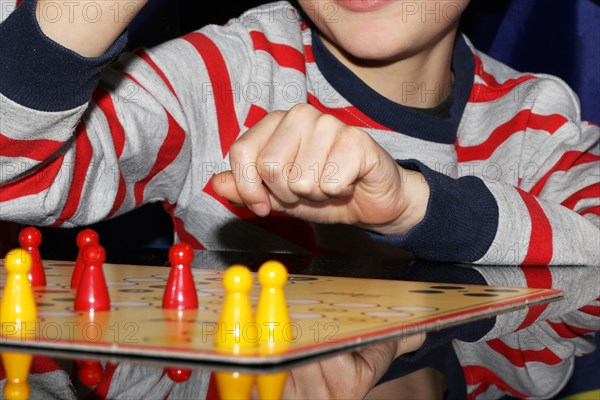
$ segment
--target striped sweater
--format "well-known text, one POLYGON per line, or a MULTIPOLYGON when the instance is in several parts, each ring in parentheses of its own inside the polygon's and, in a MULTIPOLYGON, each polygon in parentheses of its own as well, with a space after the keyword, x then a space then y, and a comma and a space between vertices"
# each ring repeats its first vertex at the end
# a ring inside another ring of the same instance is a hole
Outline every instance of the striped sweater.
MULTIPOLYGON (((497 269, 476 267, 490 285, 513 284, 561 288, 575 283, 556 274, 560 267, 531 267, 535 265, 589 265, 582 277, 600 265, 600 128, 580 119, 578 99, 565 83, 553 76, 519 73, 475 50, 465 36, 457 37, 452 66, 456 78, 449 117, 430 116, 389 101, 373 91, 336 60, 291 5, 281 1, 253 9, 223 26, 210 26, 155 47, 124 54, 112 64, 127 40, 124 34, 104 56, 88 60, 48 40, 39 30, 34 15, 35 0, 27 0, 0 25, 0 186, 0 218, 34 225, 79 226, 117 216, 149 202, 162 202, 174 221, 176 239, 185 241, 197 248, 359 254, 405 255, 407 251, 420 258, 484 265, 493 264, 521 265, 516 274, 496 273, 497 269), (214 173, 230 169, 227 154, 232 142, 270 111, 290 108, 297 103, 307 103, 369 133, 401 164, 420 171, 429 182, 431 194, 425 219, 404 237, 376 235, 351 226, 309 224, 277 213, 262 219, 217 197, 209 182, 214 173)), ((535 382, 520 385, 523 368, 510 356, 530 352, 529 342, 504 341, 509 329, 517 335, 560 314, 536 307, 508 323, 500 317, 485 341, 456 345, 472 395, 514 391, 525 396, 537 396, 542 388, 535 382), (503 344, 488 349, 490 342, 503 344)), ((571 312, 599 297, 595 288, 581 294, 586 298, 566 302, 571 312)), ((562 346, 562 338, 549 335, 534 346, 562 346)), ((2 0, 2 18, 8 17, 7 0, 2 0)), ((576 352, 557 353, 570 359, 576 352)), ((581 284, 596 283, 591 278, 581 284)))

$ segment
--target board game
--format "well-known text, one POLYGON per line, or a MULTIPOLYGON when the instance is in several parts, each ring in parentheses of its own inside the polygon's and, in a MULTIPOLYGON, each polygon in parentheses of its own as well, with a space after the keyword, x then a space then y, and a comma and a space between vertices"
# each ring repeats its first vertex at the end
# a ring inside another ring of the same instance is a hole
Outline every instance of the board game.
MULTIPOLYGON (((90 313, 74 311, 75 290, 69 287, 74 262, 43 260, 47 286, 33 288, 39 318, 34 329, 19 339, 2 336, 0 345, 31 350, 47 350, 113 356, 138 357, 159 360, 231 364, 243 366, 277 365, 297 360, 311 360, 341 351, 348 351, 370 344, 419 332, 436 330, 536 304, 560 299, 562 292, 555 290, 481 286, 290 274, 284 289, 291 321, 285 329, 289 342, 284 350, 269 354, 262 354, 254 350, 233 354, 215 350, 216 326, 223 302, 222 269, 193 268, 192 272, 198 296, 199 306, 197 310, 176 311, 163 309, 160 305, 170 268, 166 267, 112 264, 106 263, 103 268, 110 294, 111 311, 90 313)), ((259 288, 255 279, 250 299, 255 304, 259 288)), ((0 274, 0 286, 4 283, 6 276, 3 265, 0 274)))

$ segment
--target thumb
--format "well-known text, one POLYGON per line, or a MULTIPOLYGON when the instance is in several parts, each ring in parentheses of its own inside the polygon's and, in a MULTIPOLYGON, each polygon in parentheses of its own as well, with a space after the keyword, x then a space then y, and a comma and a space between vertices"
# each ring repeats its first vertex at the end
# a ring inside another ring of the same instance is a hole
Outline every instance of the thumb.
POLYGON ((407 336, 405 336, 393 342, 396 347, 394 359, 402 355, 408 353, 413 352, 417 350, 422 346, 425 341, 427 336, 425 332, 423 331, 407 336))
POLYGON ((232 171, 227 171, 214 175, 211 180, 211 184, 214 191, 220 196, 233 203, 237 205, 242 205, 243 203, 242 199, 238 192, 237 187, 235 183, 235 178, 232 171))

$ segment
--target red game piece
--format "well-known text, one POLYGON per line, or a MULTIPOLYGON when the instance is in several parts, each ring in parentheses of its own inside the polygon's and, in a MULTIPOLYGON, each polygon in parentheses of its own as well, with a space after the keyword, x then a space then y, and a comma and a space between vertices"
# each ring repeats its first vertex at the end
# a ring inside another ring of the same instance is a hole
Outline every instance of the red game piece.
POLYGON ((86 245, 81 249, 84 266, 81 278, 77 290, 74 307, 76 311, 87 311, 91 312, 98 311, 108 311, 110 308, 110 300, 107 286, 102 267, 106 258, 104 248, 98 244, 91 243, 86 245))
POLYGON ((96 360, 76 360, 79 370, 78 376, 80 382, 89 387, 94 387, 98 385, 102 380, 103 376, 103 368, 101 362, 96 360))
POLYGON ((84 229, 77 234, 76 243, 79 249, 75 264, 75 267, 73 271, 70 287, 74 289, 78 287, 79 282, 83 269, 83 261, 81 255, 81 250, 85 245, 89 243, 93 243, 98 244, 99 240, 98 234, 92 229, 84 229))
POLYGON ((189 369, 177 368, 165 368, 166 371, 168 375, 171 380, 177 383, 181 383, 186 381, 187 380, 188 380, 191 375, 191 370, 189 369))
POLYGON ((39 249, 42 239, 41 231, 34 227, 30 226, 22 229, 19 234, 19 238, 20 247, 27 251, 31 257, 32 264, 29 273, 29 278, 31 286, 46 286, 46 278, 39 249))
POLYGON ((198 308, 198 302, 196 289, 191 270, 191 266, 194 256, 192 247, 188 244, 183 242, 173 245, 169 251, 169 260, 171 265, 171 269, 163 296, 163 300, 162 307, 166 309, 173 309, 182 310, 198 308))

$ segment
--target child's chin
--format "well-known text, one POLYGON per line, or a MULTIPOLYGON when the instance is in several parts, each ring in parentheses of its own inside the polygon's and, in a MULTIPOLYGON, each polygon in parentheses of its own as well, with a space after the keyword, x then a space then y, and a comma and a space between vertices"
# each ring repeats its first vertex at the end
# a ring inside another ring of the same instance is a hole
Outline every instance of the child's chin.
POLYGON ((403 57, 403 53, 407 52, 407 49, 401 46, 395 45, 387 45, 385 43, 374 41, 356 41, 347 47, 345 50, 355 58, 363 60, 378 61, 387 61, 396 60, 403 57))

